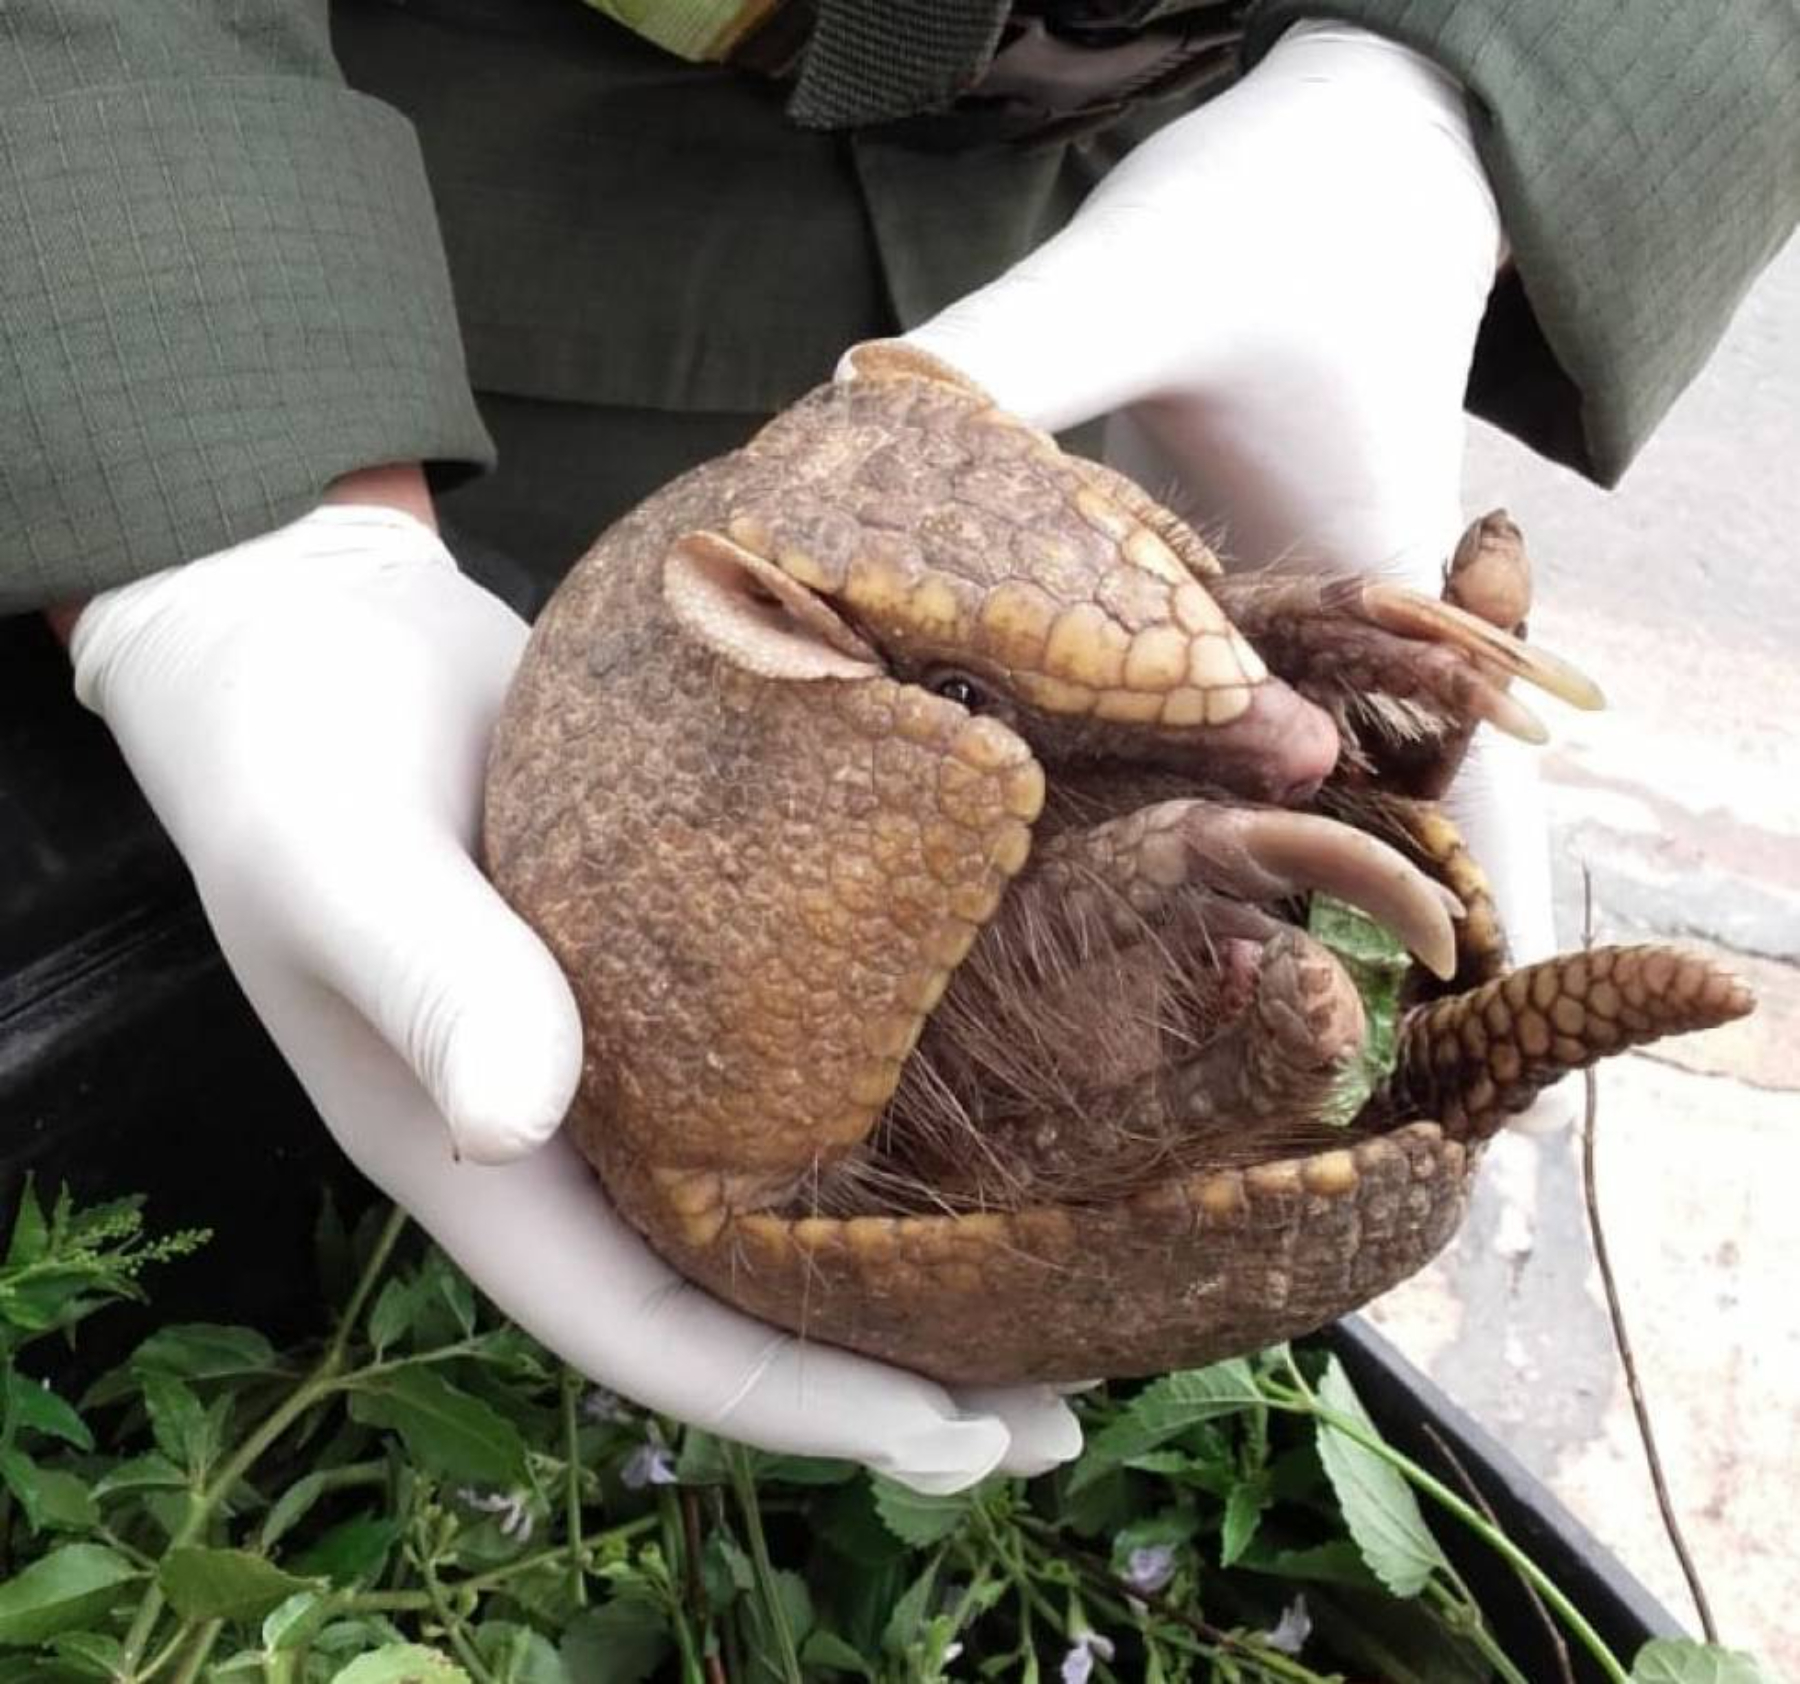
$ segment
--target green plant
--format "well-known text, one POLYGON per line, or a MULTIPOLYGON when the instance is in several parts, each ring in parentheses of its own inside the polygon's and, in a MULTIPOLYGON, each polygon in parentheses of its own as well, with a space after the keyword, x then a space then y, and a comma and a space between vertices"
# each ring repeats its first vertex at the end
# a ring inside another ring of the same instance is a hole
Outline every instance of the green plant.
POLYGON ((75 1404, 21 1368, 20 1353, 112 1301, 135 1297, 141 1267, 194 1249, 200 1234, 146 1241, 135 1201, 78 1212, 64 1194, 47 1217, 28 1190, 0 1274, 1 1472, 0 1684, 66 1684, 81 1680, 304 1684, 625 1684, 664 1676, 696 1684, 725 1680, 1186 1679, 1293 1684, 1350 1676, 1436 1684, 1521 1677, 1423 1520, 1416 1492, 1499 1548, 1538 1588, 1610 1677, 1645 1684, 1757 1684, 1752 1661, 1696 1644, 1650 1644, 1628 1673, 1519 1551, 1466 1503, 1380 1439, 1331 1359, 1285 1349, 1082 1398, 1088 1449, 1072 1467, 1028 1484, 1000 1477, 957 1497, 927 1498, 843 1463, 759 1454, 642 1414, 583 1381, 486 1308, 442 1254, 411 1237, 398 1213, 374 1211, 350 1234, 327 1216, 318 1246, 332 1331, 314 1347, 284 1352, 248 1327, 160 1326, 75 1404))

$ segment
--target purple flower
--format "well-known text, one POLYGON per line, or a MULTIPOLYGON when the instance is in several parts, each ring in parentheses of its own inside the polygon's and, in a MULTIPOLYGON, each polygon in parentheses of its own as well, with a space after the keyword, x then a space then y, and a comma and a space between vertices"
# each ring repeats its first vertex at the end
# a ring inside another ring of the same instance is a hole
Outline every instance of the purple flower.
POLYGON ((619 1395, 602 1386, 593 1386, 584 1393, 579 1404, 579 1412, 586 1421, 598 1424, 620 1423, 632 1420, 632 1410, 619 1395))
POLYGON ((667 1446, 648 1442, 637 1447, 621 1467, 620 1476, 622 1482, 627 1488, 636 1490, 655 1485, 669 1485, 678 1483, 673 1461, 667 1446))
POLYGON ((1175 1551, 1172 1545, 1158 1544, 1134 1548, 1129 1553, 1123 1577, 1133 1590, 1145 1594, 1153 1594, 1162 1590, 1173 1578, 1175 1570, 1175 1551))
POLYGON ((1300 1595, 1285 1609, 1274 1627, 1259 1634, 1261 1641, 1268 1647, 1288 1655, 1298 1655, 1311 1632, 1312 1624, 1306 1605, 1304 1595, 1300 1595))
POLYGON ((1082 1631, 1077 1635, 1062 1661, 1060 1671, 1061 1684, 1088 1684, 1096 1657, 1108 1661, 1114 1659, 1115 1647, 1111 1640, 1094 1631, 1082 1631))
POLYGON ((524 1493, 485 1493, 464 1486, 454 1493, 466 1506, 480 1513, 498 1516, 501 1535, 514 1539, 521 1544, 528 1542, 533 1532, 534 1523, 524 1493))

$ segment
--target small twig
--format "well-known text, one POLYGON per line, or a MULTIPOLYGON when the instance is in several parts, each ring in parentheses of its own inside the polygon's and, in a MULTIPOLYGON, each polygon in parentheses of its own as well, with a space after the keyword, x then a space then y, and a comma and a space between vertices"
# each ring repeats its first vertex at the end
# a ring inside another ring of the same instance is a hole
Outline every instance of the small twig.
MULTIPOLYGON (((1499 1530, 1500 1522, 1477 1484, 1445 1439, 1430 1422, 1421 1422, 1422 1430, 1446 1465, 1456 1477, 1471 1501, 1495 1528, 1499 1530)), ((1515 1573, 1542 1626, 1556 1657, 1558 1672, 1564 1684, 1575 1684, 1569 1652, 1563 1636, 1535 1588, 1524 1575, 1515 1573)))
MULTIPOLYGON (((1602 1283, 1617 1352, 1622 1365, 1642 1447, 1664 1528, 1692 1596, 1707 1643, 1718 1644, 1718 1631, 1705 1590, 1676 1515, 1656 1443, 1651 1417, 1632 1349, 1600 1213, 1595 1159, 1598 1092, 1596 1074, 1591 1066, 1584 1073, 1585 1100, 1582 1136, 1582 1183, 1595 1258, 1602 1283)), ((1593 946, 1593 898, 1591 874, 1584 861, 1584 948, 1593 946)))
POLYGON ((702 1644, 702 1660, 709 1684, 726 1684, 722 1663, 712 1643, 712 1620, 701 1569, 702 1542, 698 1494, 692 1487, 681 1487, 679 1496, 683 1529, 687 1594, 700 1625, 702 1644))

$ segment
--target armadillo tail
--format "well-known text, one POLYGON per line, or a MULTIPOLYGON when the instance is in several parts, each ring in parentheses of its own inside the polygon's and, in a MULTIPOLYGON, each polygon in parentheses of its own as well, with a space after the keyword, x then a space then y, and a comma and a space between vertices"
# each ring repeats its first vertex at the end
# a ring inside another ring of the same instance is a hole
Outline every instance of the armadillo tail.
POLYGON ((1707 959, 1666 946, 1600 947, 1530 965, 1465 992, 1413 1009, 1402 1023, 1396 1066, 1373 1105, 1396 1120, 1437 1119, 1455 1138, 1478 1139, 1492 1135, 1509 1116, 1525 1109, 1544 1086, 1605 1056, 1669 1036, 1717 1026, 1748 1014, 1755 1001, 1744 982, 1707 959))

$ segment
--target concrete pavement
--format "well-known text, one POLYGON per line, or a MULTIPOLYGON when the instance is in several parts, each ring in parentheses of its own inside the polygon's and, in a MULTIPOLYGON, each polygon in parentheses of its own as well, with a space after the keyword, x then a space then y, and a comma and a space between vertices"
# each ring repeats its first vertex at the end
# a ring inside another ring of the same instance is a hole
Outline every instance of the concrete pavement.
MULTIPOLYGON (((1800 1487, 1800 1029, 1800 439, 1800 240, 1761 277, 1707 371, 1679 403, 1616 494, 1604 493, 1484 428, 1473 430, 1466 473, 1468 510, 1506 505, 1524 528, 1539 574, 1533 637, 1572 656, 1604 685, 1611 705, 1601 716, 1546 711, 1556 741, 1544 758, 1564 945, 1580 942, 1582 863, 1593 873, 1598 940, 1680 935, 1712 949, 1754 983, 1761 1007, 1748 1022, 1607 1064, 1600 1080, 1599 1180, 1604 1219, 1674 1495, 1727 1642, 1756 1650, 1778 1675, 1800 1677, 1800 1565, 1791 1522, 1800 1487)), ((1511 1447, 1685 1621, 1691 1609, 1658 1520, 1598 1289, 1583 1213, 1577 1141, 1510 1136, 1494 1148, 1464 1234, 1432 1270, 1373 1307, 1372 1319, 1511 1447)))

